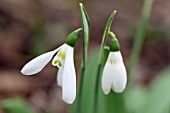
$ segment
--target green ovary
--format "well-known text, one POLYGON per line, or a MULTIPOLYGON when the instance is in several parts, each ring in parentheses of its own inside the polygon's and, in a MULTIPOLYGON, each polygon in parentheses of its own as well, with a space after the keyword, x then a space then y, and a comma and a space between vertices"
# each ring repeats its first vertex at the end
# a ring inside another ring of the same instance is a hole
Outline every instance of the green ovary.
POLYGON ((54 61, 54 64, 58 64, 59 67, 62 67, 62 63, 58 60, 54 61))

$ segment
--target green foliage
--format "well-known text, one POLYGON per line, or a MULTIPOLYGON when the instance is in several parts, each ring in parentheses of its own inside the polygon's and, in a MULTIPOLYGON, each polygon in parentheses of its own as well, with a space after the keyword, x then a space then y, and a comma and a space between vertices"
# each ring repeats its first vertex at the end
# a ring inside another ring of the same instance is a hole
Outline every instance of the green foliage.
POLYGON ((78 101, 77 108, 77 112, 80 112, 81 106, 82 95, 83 91, 82 90, 83 86, 84 78, 86 67, 87 53, 88 45, 90 37, 90 33, 91 27, 90 29, 91 25, 90 27, 90 21, 86 11, 82 3, 80 3, 80 10, 82 22, 82 30, 83 46, 83 52, 82 50, 83 55, 82 53, 83 58, 81 70, 81 74, 80 83, 79 90, 78 101))
POLYGON ((132 75, 135 70, 135 68, 139 58, 141 49, 143 44, 145 35, 146 29, 148 22, 148 21, 150 14, 152 8, 153 0, 145 0, 144 3, 142 14, 140 22, 138 28, 137 28, 134 40, 134 42, 133 46, 129 63, 128 73, 129 77, 132 75))
POLYGON ((141 105, 141 111, 140 109, 139 113, 169 113, 170 111, 169 112, 170 102, 170 92, 169 88, 170 84, 170 66, 164 70, 159 74, 158 75, 158 76, 153 82, 151 85, 150 89, 148 89, 148 95, 146 96, 146 100, 143 105, 142 107, 141 105))
MULTIPOLYGON (((99 82, 100 83, 96 83, 99 85, 97 105, 97 110, 98 111, 94 112, 94 106, 96 103, 95 99, 94 99, 96 95, 95 94, 94 96, 97 73, 97 69, 98 57, 99 52, 95 50, 91 56, 88 62, 87 69, 85 72, 84 80, 83 85, 83 91, 81 104, 80 109, 80 113, 169 113, 170 99, 170 91, 168 88, 170 85, 170 67, 167 68, 157 75, 158 77, 151 84, 149 88, 147 87, 143 87, 139 85, 132 85, 123 93, 119 94, 112 92, 108 95, 106 97, 103 92, 100 86, 101 86, 101 76, 99 82)), ((71 113, 78 113, 74 111, 77 108, 73 108, 71 113)), ((74 104, 78 103, 76 101, 74 104)), ((107 59, 107 55, 103 55, 106 56, 107 59)), ((109 48, 105 49, 108 50, 108 49, 109 48)))
POLYGON ((82 3, 80 3, 80 10, 82 21, 83 37, 83 40, 86 46, 87 45, 88 45, 89 40, 90 36, 90 29, 91 31, 90 25, 90 21, 86 11, 82 3))
POLYGON ((96 78, 95 74, 96 76, 97 65, 94 64, 97 64, 97 60, 96 60, 98 57, 98 52, 94 51, 93 55, 92 56, 88 62, 87 65, 87 69, 86 69, 83 81, 82 88, 82 92, 83 92, 81 96, 82 100, 81 101, 80 106, 77 105, 79 101, 78 100, 79 98, 75 101, 71 110, 71 113, 77 113, 76 110, 77 109, 79 109, 76 107, 80 107, 79 110, 80 108, 80 113, 93 113, 94 105, 94 98, 95 94, 94 96, 95 87, 96 81, 95 83, 96 78))
MULTIPOLYGON (((90 58, 89 62, 88 60, 87 68, 85 72, 84 80, 82 90, 83 88, 82 99, 80 109, 80 113, 94 113, 94 106, 96 102, 95 97, 96 96, 98 95, 97 106, 97 113, 125 113, 125 106, 123 96, 123 94, 110 93, 108 96, 104 95, 103 91, 102 91, 101 87, 100 87, 97 95, 94 95, 95 93, 96 84, 99 84, 97 85, 101 86, 101 81, 98 82, 100 83, 96 83, 97 74, 98 55, 99 53, 98 51, 94 51, 90 58)), ((74 106, 71 113, 76 113, 75 111, 77 102, 77 100, 74 104, 74 106)), ((106 52, 105 50, 104 52, 106 55, 105 62, 107 57, 108 52, 106 48, 106 52)))
POLYGON ((103 51, 105 45, 106 45, 107 38, 110 31, 110 28, 114 17, 116 13, 116 10, 114 10, 107 21, 103 35, 102 40, 101 46, 100 49, 99 59, 99 63, 100 65, 103 61, 102 62, 103 58, 103 53, 104 49, 103 51))
POLYGON ((125 97, 125 103, 128 113, 138 113, 141 108, 142 105, 143 107, 145 100, 146 102, 146 98, 148 93, 147 94, 147 90, 146 88, 139 85, 132 85, 131 87, 125 90, 124 99, 125 97))
POLYGON ((83 64, 82 65, 84 69, 86 65, 87 53, 88 45, 90 37, 90 33, 91 29, 90 21, 86 11, 82 3, 80 3, 80 10, 82 22, 82 31, 83 45, 83 64))
POLYGON ((158 76, 151 84, 149 88, 144 87, 140 86, 133 86, 129 87, 128 91, 126 93, 125 97, 126 101, 126 105, 129 113, 169 113, 170 99, 170 90, 168 89, 170 85, 170 65, 168 68, 164 69, 161 73, 156 76, 158 76))
POLYGON ((98 53, 99 52, 95 51, 92 56, 88 62, 87 69, 86 68, 84 79, 82 99, 81 104, 81 113, 93 113, 94 105, 94 100, 95 96, 94 98, 95 95, 94 95, 96 80, 96 76, 95 76, 97 72, 96 69, 97 71, 97 65, 98 53))
POLYGON ((12 98, 14 99, 9 99, 3 100, 1 105, 3 110, 6 112, 4 113, 38 113, 36 112, 28 105, 26 101, 20 98, 12 98))
MULTIPOLYGON (((106 39, 110 30, 111 23, 114 16, 116 12, 113 12, 109 19, 108 19, 102 40, 101 50, 99 54, 96 50, 91 57, 87 66, 87 70, 85 71, 85 75, 83 80, 82 95, 82 99, 80 107, 79 105, 80 112, 76 112, 79 113, 169 113, 170 111, 170 91, 168 88, 170 85, 170 67, 162 71, 149 87, 137 86, 130 84, 123 94, 117 94, 113 92, 112 92, 107 96, 105 96, 101 89, 101 78, 102 74, 101 73, 106 60, 108 52, 106 52, 105 51, 104 47, 106 42, 106 39), (98 60, 99 57, 99 62, 98 60)), ((143 9, 142 16, 139 26, 136 33, 134 44, 132 51, 130 62, 130 66, 128 71, 129 73, 128 75, 130 78, 135 69, 140 53, 141 48, 143 44, 144 39, 145 31, 149 17, 152 6, 153 0, 145 0, 143 9)), ((74 108, 72 113, 76 113, 74 110, 77 106, 74 108)), ((75 104, 77 103, 76 101, 75 104)))
MULTIPOLYGON (((126 110, 124 100, 123 94, 119 94, 115 93, 112 91, 108 94, 110 95, 104 95, 104 94, 101 88, 99 90, 98 106, 97 113, 126 113, 126 110)), ((101 87, 101 82, 99 83, 100 85, 101 87)))

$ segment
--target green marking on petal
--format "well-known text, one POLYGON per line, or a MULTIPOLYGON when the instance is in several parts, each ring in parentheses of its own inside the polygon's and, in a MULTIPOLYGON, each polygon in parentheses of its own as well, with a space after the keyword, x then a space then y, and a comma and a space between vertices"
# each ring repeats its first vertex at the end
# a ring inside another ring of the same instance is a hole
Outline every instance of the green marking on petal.
POLYGON ((59 67, 62 67, 62 63, 58 60, 54 61, 54 64, 58 64, 59 67))
POLYGON ((114 63, 113 62, 112 58, 111 60, 110 58, 110 64, 114 63))
POLYGON ((62 58, 64 61, 66 54, 67 53, 60 51, 59 51, 57 55, 57 56, 62 58))

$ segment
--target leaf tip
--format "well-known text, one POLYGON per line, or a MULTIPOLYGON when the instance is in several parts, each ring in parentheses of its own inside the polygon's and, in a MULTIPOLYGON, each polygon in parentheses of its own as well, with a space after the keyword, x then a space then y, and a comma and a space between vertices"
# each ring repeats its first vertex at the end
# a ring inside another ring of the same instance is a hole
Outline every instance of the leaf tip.
POLYGON ((115 14, 118 12, 115 10, 112 12, 115 14))
POLYGON ((117 12, 118 11, 114 10, 111 15, 112 19, 114 17, 117 12))
POLYGON ((80 7, 83 7, 83 4, 81 3, 79 3, 80 7))

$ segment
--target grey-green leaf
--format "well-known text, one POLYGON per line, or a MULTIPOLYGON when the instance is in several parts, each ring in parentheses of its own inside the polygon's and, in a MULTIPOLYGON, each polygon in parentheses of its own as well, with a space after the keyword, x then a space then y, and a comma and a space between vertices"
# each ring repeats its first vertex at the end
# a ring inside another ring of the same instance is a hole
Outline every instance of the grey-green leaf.
MULTIPOLYGON (((86 68, 83 84, 83 91, 80 112, 83 113, 94 113, 94 105, 97 103, 98 103, 97 109, 97 113, 125 113, 125 106, 123 96, 123 94, 116 94, 112 92, 107 96, 102 92, 101 85, 101 81, 100 79, 99 83, 96 83, 97 73, 98 59, 99 52, 100 51, 96 50, 91 53, 93 53, 90 58, 87 65, 87 70, 86 68), (99 85, 99 90, 97 95, 94 95, 95 93, 96 84, 97 84, 99 85), (95 96, 97 96, 98 94, 98 97, 97 102, 95 100, 95 96)), ((105 60, 106 62, 108 52, 106 48, 106 51, 103 52, 107 55, 105 55, 105 60)), ((71 113, 76 113, 76 111, 75 111, 77 106, 74 106, 71 113)), ((77 104, 77 101, 76 103, 73 104, 77 104)))
POLYGON ((12 99, 7 99, 2 101, 2 106, 1 104, 3 111, 4 109, 5 113, 38 113, 34 111, 28 104, 29 103, 25 103, 27 102, 20 98, 14 98, 12 99))
POLYGON ((169 113, 170 101, 170 88, 169 90, 170 82, 170 65, 169 67, 162 71, 154 81, 151 85, 150 89, 148 91, 149 94, 148 95, 146 98, 146 103, 145 101, 144 106, 141 106, 141 111, 140 109, 139 113, 169 113))
POLYGON ((80 9, 82 20, 82 26, 83 32, 84 42, 87 46, 88 45, 90 34, 90 21, 86 11, 82 3, 80 3, 80 9))

